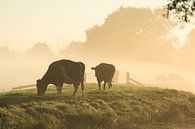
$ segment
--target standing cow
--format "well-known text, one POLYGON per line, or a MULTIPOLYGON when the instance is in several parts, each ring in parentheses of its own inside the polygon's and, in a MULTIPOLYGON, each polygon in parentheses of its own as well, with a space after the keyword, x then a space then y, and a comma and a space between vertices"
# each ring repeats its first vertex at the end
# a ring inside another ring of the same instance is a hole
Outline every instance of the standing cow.
POLYGON ((95 70, 95 76, 96 76, 99 88, 100 91, 101 87, 101 82, 104 81, 104 89, 105 91, 106 84, 107 82, 110 89, 112 86, 112 81, 115 71, 115 67, 114 65, 105 63, 102 63, 100 64, 95 67, 90 68, 93 70, 95 70))
POLYGON ((46 91, 47 87, 49 84, 53 84, 56 86, 58 93, 62 93, 61 92, 63 86, 63 83, 72 84, 73 84, 74 88, 74 92, 73 95, 74 97, 78 89, 78 87, 81 83, 82 94, 84 97, 84 79, 85 65, 81 62, 76 62, 69 60, 58 60, 60 61, 56 61, 50 64, 48 69, 44 76, 43 75, 42 79, 37 80, 37 94, 39 95, 43 95, 46 91))

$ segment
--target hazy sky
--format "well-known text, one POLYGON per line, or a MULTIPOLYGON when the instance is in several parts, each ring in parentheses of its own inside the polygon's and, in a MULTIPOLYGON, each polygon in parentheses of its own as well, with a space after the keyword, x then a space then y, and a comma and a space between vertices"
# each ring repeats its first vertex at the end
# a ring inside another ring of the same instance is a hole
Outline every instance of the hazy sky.
POLYGON ((26 49, 31 47, 34 43, 39 42, 46 42, 55 50, 59 50, 63 46, 73 40, 80 41, 85 41, 85 30, 91 27, 96 24, 101 25, 109 13, 110 15, 113 11, 122 6, 145 7, 159 7, 166 0, 0 0, 0 46, 7 46, 12 49, 18 50, 24 52, 26 49))

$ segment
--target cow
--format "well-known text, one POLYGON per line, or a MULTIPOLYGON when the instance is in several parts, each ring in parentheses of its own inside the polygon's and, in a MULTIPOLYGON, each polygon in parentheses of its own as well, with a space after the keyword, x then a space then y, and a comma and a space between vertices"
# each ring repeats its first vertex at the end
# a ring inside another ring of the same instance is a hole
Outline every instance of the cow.
POLYGON ((170 83, 175 83, 184 84, 185 83, 185 79, 179 74, 175 73, 170 73, 169 72, 168 77, 170 83))
POLYGON ((168 79, 166 75, 167 74, 162 74, 160 73, 155 76, 156 82, 162 84, 163 83, 167 83, 168 79))
POLYGON ((63 83, 69 84, 73 84, 74 88, 73 96, 75 96, 76 93, 78 89, 78 87, 81 83, 82 94, 84 97, 84 78, 85 68, 85 64, 81 62, 76 62, 69 60, 62 59, 64 60, 59 60, 54 62, 50 64, 48 69, 47 71, 42 78, 37 80, 37 95, 43 95, 46 91, 48 85, 51 84, 55 85, 59 94, 61 94, 63 83))
POLYGON ((111 88, 112 86, 112 81, 115 71, 115 66, 111 64, 103 63, 101 63, 95 67, 90 68, 93 70, 95 70, 95 76, 96 76, 99 88, 100 91, 101 87, 101 82, 104 81, 104 89, 105 91, 106 83, 108 83, 108 87, 111 88))

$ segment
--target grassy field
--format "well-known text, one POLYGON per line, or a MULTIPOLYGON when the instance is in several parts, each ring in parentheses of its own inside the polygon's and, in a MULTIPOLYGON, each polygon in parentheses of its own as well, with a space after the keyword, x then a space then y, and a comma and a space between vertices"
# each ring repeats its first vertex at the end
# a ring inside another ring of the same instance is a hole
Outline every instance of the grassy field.
POLYGON ((114 86, 110 90, 102 91, 104 90, 99 91, 96 84, 88 84, 86 87, 86 94, 85 98, 81 98, 81 91, 79 91, 75 98, 71 98, 72 90, 72 86, 64 86, 62 95, 57 95, 55 88, 51 86, 47 91, 46 95, 42 96, 36 96, 36 89, 25 90, 21 91, 16 91, 3 94, 0 95, 0 129, 195 129, 195 94, 175 90, 146 87, 140 87, 120 85, 114 86))

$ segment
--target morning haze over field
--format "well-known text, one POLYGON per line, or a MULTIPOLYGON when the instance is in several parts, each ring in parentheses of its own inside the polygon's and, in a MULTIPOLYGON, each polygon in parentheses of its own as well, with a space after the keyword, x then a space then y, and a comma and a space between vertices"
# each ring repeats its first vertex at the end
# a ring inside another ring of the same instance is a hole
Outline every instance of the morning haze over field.
POLYGON ((195 0, 189 0, 184 1, 180 0, 16 0, 0 0, 0 129, 195 129, 195 62, 194 58, 195 52, 195 33, 194 28, 195 0))
POLYGON ((31 1, 20 0, 16 1, 6 0, 8 1, 0 1, 0 18, 0 60, 1 58, 0 67, 0 88, 6 90, 12 87, 22 85, 32 84, 45 73, 50 63, 58 59, 72 59, 76 61, 83 61, 86 65, 86 72, 91 73, 90 67, 103 62, 113 63, 121 73, 130 72, 130 76, 140 81, 145 84, 159 85, 158 75, 167 76, 173 74, 180 76, 184 81, 182 86, 178 85, 167 84, 162 88, 175 88, 195 92, 195 75, 195 62, 194 58, 195 50, 195 43, 193 26, 184 27, 183 30, 177 27, 165 17, 162 16, 167 12, 161 8, 165 1, 144 1, 139 0, 135 2, 123 0, 105 0, 66 1, 60 0, 57 2, 53 0, 31 1))

